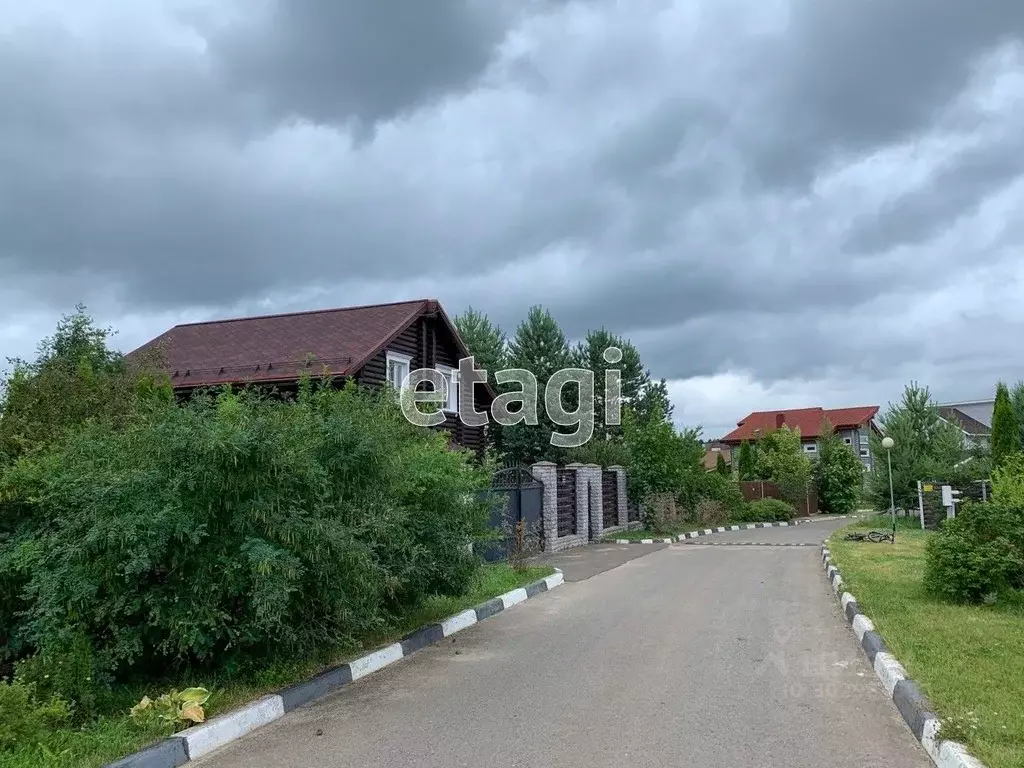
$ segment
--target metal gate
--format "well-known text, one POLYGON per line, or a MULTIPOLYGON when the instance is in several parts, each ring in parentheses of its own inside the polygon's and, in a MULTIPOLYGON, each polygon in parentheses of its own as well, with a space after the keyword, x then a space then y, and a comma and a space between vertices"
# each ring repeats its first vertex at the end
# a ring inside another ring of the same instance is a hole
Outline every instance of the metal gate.
POLYGON ((562 537, 578 533, 577 512, 577 473, 575 469, 560 467, 557 470, 557 536, 562 537))
POLYGON ((520 523, 525 534, 536 539, 535 545, 538 549, 543 541, 543 485, 526 467, 514 466, 501 469, 494 474, 491 487, 486 493, 490 503, 490 526, 500 532, 498 540, 484 547, 481 554, 489 562, 506 558, 512 537, 520 523))
POLYGON ((613 470, 603 470, 602 475, 602 522, 603 528, 610 528, 618 525, 618 473, 613 470))

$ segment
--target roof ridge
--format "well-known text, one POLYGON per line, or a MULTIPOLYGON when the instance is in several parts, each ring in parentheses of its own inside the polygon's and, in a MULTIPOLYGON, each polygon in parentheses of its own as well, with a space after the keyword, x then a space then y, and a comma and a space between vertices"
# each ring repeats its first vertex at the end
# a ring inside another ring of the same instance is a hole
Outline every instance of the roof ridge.
POLYGON ((384 302, 346 307, 339 307, 257 315, 176 324, 173 328, 190 327, 205 325, 225 324, 236 322, 319 314, 329 314, 348 311, 369 309, 390 306, 397 306, 419 304, 426 304, 437 299, 422 298, 403 301, 389 302, 384 302))

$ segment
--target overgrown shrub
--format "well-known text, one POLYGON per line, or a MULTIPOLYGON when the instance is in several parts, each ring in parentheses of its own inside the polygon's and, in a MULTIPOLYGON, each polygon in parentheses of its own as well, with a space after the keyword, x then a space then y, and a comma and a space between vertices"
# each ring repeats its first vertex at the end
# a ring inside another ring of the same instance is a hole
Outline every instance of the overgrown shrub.
POLYGON ((992 472, 991 479, 993 500, 997 503, 1024 508, 1024 454, 1017 452, 1006 457, 1001 465, 992 472))
POLYGON ((728 515, 736 513, 743 507, 744 501, 739 485, 730 477, 724 476, 715 472, 706 472, 701 478, 701 487, 699 493, 704 498, 715 502, 722 506, 728 515))
POLYGON ((90 642, 84 635, 77 633, 70 636, 62 645, 43 649, 33 655, 18 662, 15 666, 15 680, 34 687, 37 695, 42 700, 59 699, 71 704, 71 714, 76 722, 82 722, 92 719, 98 713, 102 696, 108 690, 110 681, 104 665, 96 659, 90 642))
POLYGON ((704 499, 697 503, 694 512, 695 521, 699 524, 705 527, 715 527, 724 525, 730 517, 729 512, 721 502, 710 499, 704 499))
POLYGON ((0 681, 0 751, 20 745, 37 743, 45 740, 50 730, 66 722, 69 716, 68 704, 58 699, 40 700, 33 686, 17 682, 11 683, 0 681))
POLYGON ((956 517, 942 521, 938 534, 929 540, 926 551, 925 585, 932 593, 954 602, 977 602, 1008 589, 1024 588, 1024 507, 995 503, 966 502, 958 509, 956 517))
POLYGON ((15 509, 28 533, 20 565, 30 576, 23 593, 29 608, 17 633, 38 648, 60 647, 78 631, 84 634, 96 655, 120 675, 164 672, 174 664, 229 666, 279 653, 294 654, 362 635, 427 594, 457 594, 468 586, 479 564, 466 545, 486 525, 487 511, 476 492, 487 484, 487 474, 463 453, 447 450, 447 436, 410 425, 389 396, 305 386, 294 403, 275 400, 250 392, 197 398, 185 405, 156 407, 120 431, 103 424, 88 425, 51 452, 23 459, 0 478, 0 517, 15 509))
POLYGON ((644 512, 643 519, 644 527, 657 534, 665 534, 673 532, 678 526, 681 518, 675 498, 669 493, 649 495, 644 503, 644 512))
POLYGON ((793 505, 779 499, 767 498, 747 501, 733 518, 745 522, 777 522, 790 521, 795 518, 796 511, 793 505))
POLYGON ((861 490, 864 486, 864 466, 860 459, 854 454, 853 449, 842 442, 829 421, 825 419, 822 425, 817 459, 814 463, 813 473, 817 490, 817 499, 821 511, 830 514, 848 514, 856 509, 861 490))

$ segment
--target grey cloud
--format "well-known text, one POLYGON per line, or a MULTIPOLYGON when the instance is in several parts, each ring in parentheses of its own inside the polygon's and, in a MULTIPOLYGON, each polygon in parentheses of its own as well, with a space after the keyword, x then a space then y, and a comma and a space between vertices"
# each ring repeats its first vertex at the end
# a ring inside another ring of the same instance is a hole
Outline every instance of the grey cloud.
POLYGON ((375 0, 277 0, 266 13, 210 38, 213 55, 234 85, 263 95, 272 108, 287 116, 296 116, 320 123, 346 124, 351 120, 370 126, 379 120, 389 118, 450 91, 468 88, 491 60, 495 46, 503 37, 506 21, 502 7, 479 0, 400 0, 389 2, 375 0))
MULTIPOLYGON (((940 244, 929 248, 927 274, 918 269, 923 250, 898 253, 891 246, 934 241, 946 225, 969 216, 1022 171, 1020 144, 983 142, 889 209, 869 210, 850 196, 809 201, 806 187, 831 159, 870 153, 931 130, 937 113, 961 92, 973 59, 1020 30, 1020 10, 961 12, 952 4, 794 1, 789 29, 761 42, 730 46, 707 34, 677 46, 676 59, 647 58, 662 21, 646 14, 667 4, 636 1, 629 38, 596 23, 617 4, 589 3, 587 22, 548 31, 559 50, 540 49, 495 69, 501 43, 531 14, 546 13, 554 26, 567 2, 503 3, 493 16, 472 2, 396 3, 276 3, 220 28, 205 20, 191 20, 210 48, 180 46, 151 33, 136 40, 112 27, 93 40, 35 27, 0 51, 0 269, 7 289, 22 290, 24 306, 67 308, 75 286, 131 313, 197 309, 221 314, 307 308, 305 295, 326 306, 436 292, 453 312, 472 302, 512 331, 530 303, 547 303, 572 337, 601 324, 635 337, 656 376, 680 377, 749 368, 761 382, 812 375, 857 381, 925 358, 919 336, 891 338, 865 307, 885 293, 908 300, 936 291, 965 260, 1001 262, 1002 251, 955 252, 940 244), (537 268, 538 255, 558 261, 568 252, 584 266, 562 272, 537 268), (563 59, 591 35, 606 59, 563 59), (517 263, 521 279, 512 286, 492 276, 517 263), (379 126, 353 145, 350 122, 379 126), (830 221, 852 225, 844 242, 830 221), (687 61, 710 62, 696 75, 687 70, 687 61), (560 66, 581 70, 564 85, 560 66)), ((965 322, 963 340, 969 339, 979 326, 965 322)), ((975 371, 976 359, 955 362, 975 371)))
POLYGON ((968 149, 946 167, 942 168, 922 187, 900 197, 874 214, 864 216, 852 228, 844 248, 848 252, 881 252, 898 246, 926 241, 954 225, 957 221, 973 212, 990 196, 997 193, 1024 174, 1024 138, 1014 134, 1005 140, 968 149))
POLYGON ((862 0, 858 2, 823 3, 816 0, 797 0, 793 6, 791 28, 769 48, 778 61, 764 70, 756 82, 765 88, 751 143, 758 152, 754 169, 765 184, 806 185, 822 163, 836 157, 866 152, 875 146, 902 140, 927 127, 941 109, 965 87, 976 59, 1007 40, 1024 39, 1024 6, 1016 0, 989 0, 976 4, 952 0, 862 0))

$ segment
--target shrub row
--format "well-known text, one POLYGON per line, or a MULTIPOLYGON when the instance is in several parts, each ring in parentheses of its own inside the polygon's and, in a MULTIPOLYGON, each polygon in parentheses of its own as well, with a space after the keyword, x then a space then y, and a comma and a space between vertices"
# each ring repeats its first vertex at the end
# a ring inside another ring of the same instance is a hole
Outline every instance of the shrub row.
POLYGON ((770 498, 747 501, 733 519, 748 522, 775 522, 792 521, 796 515, 796 509, 792 504, 778 499, 770 498))
MULTIPOLYGON (((458 594, 467 587, 478 566, 465 544, 484 531, 488 513, 476 492, 487 484, 487 473, 447 447, 446 436, 409 425, 389 396, 305 385, 291 402, 246 392, 196 398, 181 407, 160 400, 121 430, 95 423, 75 432, 48 452, 22 458, 0 476, 0 662, 38 653, 20 666, 29 683, 54 679, 54 664, 74 657, 76 675, 132 679, 164 674, 180 666, 237 667, 272 655, 296 654, 363 635, 427 594, 458 594)), ((88 693, 75 690, 58 692, 88 710, 88 693)))

